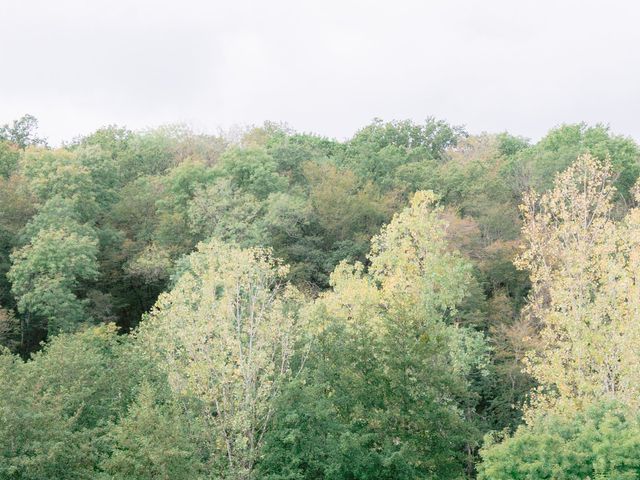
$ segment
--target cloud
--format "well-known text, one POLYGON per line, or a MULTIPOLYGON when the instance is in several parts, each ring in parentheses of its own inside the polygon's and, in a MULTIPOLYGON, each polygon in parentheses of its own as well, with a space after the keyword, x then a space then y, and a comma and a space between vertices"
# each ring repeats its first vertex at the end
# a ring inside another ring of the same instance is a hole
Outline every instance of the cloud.
POLYGON ((295 128, 345 139, 374 117, 423 119, 431 114, 466 126, 472 131, 508 131, 536 138, 558 123, 582 121, 610 123, 614 131, 640 139, 640 126, 634 116, 640 106, 640 52, 640 31, 635 25, 640 9, 634 2, 548 1, 461 0, 376 2, 330 0, 322 2, 278 1, 141 1, 24 0, 0 3, 0 44, 4 45, 0 84, 0 122, 7 122, 27 112, 40 118, 41 132, 55 142, 86 133, 102 125, 116 123, 138 128, 182 120, 212 131, 239 123, 259 123, 266 120, 286 121, 295 128))

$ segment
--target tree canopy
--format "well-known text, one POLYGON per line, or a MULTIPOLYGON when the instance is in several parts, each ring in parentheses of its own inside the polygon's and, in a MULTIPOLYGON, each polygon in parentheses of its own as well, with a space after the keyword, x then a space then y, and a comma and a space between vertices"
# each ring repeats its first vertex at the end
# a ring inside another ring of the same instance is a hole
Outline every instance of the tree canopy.
POLYGON ((640 209, 640 146, 602 125, 559 125, 536 143, 506 132, 475 134, 441 120, 372 122, 341 142, 271 122, 209 136, 178 124, 137 131, 111 125, 54 148, 37 134, 37 119, 28 115, 0 128, 0 479, 264 479, 277 480, 640 478, 638 455, 640 209))

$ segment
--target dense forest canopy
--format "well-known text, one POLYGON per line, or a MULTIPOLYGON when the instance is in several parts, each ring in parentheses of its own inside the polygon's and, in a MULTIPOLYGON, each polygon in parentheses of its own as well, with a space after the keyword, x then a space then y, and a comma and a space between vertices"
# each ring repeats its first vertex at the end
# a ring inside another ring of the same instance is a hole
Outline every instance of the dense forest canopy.
POLYGON ((536 142, 506 133, 472 135, 463 128, 432 118, 422 123, 374 120, 345 142, 299 132, 273 122, 228 134, 207 135, 177 124, 138 132, 112 125, 53 149, 37 133, 37 119, 28 115, 0 128, 0 479, 270 479, 274 480, 640 478, 640 209, 640 148, 632 139, 614 134, 605 125, 561 125, 536 142))

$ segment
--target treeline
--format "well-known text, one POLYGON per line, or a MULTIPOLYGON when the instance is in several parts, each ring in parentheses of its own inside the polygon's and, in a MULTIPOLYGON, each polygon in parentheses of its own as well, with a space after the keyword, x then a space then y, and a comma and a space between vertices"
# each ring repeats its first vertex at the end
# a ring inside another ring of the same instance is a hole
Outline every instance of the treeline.
POLYGON ((469 135, 464 129, 432 118, 423 123, 374 121, 343 143, 270 123, 219 136, 198 134, 178 125, 140 132, 110 126, 53 150, 37 135, 35 118, 26 116, 0 129, 0 346, 0 479, 78 478, 397 479, 434 478, 640 478, 640 426, 636 415, 640 304, 637 286, 640 234, 634 186, 640 172, 640 147, 630 138, 613 135, 605 126, 564 125, 535 143, 507 134, 469 135))

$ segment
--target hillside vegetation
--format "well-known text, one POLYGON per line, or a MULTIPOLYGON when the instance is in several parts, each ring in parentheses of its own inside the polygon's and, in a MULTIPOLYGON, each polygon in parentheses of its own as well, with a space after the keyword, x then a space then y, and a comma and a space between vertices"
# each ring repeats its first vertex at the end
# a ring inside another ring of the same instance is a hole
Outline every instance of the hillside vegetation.
POLYGON ((460 479, 640 479, 640 187, 640 148, 632 139, 614 134, 605 125, 561 125, 536 143, 506 133, 470 135, 464 128, 431 118, 422 123, 375 120, 346 141, 337 141, 272 123, 219 135, 198 134, 180 125, 135 132, 112 125, 53 149, 36 135, 37 120, 28 115, 0 129, 0 479, 262 479, 279 480, 460 479))

